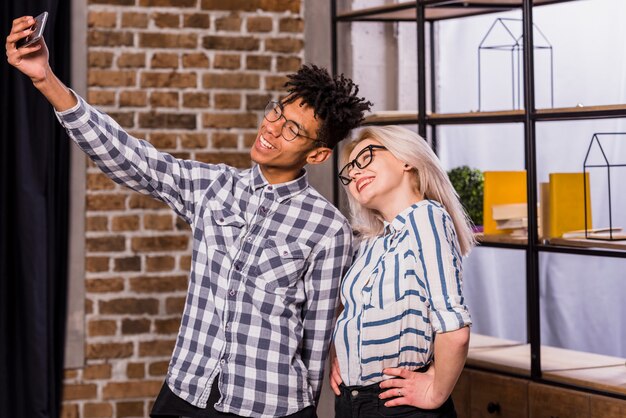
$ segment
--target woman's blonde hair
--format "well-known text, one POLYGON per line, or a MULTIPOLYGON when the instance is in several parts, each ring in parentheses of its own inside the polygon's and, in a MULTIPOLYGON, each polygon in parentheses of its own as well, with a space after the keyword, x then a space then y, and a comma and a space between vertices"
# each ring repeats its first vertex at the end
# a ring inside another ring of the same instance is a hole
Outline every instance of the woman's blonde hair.
MULTIPOLYGON (((375 139, 399 160, 408 164, 414 169, 416 176, 416 191, 426 199, 432 200, 441 203, 452 219, 462 254, 467 255, 476 242, 472 230, 472 224, 438 158, 423 138, 408 129, 397 126, 366 127, 360 131, 358 137, 345 145, 342 151, 341 166, 345 165, 348 161, 350 154, 357 144, 366 139, 375 139)), ((348 198, 354 230, 366 237, 381 235, 384 229, 383 218, 377 211, 364 207, 348 192, 348 198)))

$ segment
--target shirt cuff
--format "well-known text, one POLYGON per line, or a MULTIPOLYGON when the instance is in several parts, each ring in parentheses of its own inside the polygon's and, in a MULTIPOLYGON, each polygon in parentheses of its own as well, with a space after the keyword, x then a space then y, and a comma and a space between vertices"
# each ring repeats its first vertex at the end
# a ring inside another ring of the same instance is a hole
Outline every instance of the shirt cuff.
POLYGON ((70 91, 74 96, 77 100, 77 104, 73 107, 69 109, 62 111, 56 111, 55 109, 55 114, 61 125, 67 129, 77 128, 83 125, 88 122, 88 118, 87 103, 80 96, 70 89, 70 91))

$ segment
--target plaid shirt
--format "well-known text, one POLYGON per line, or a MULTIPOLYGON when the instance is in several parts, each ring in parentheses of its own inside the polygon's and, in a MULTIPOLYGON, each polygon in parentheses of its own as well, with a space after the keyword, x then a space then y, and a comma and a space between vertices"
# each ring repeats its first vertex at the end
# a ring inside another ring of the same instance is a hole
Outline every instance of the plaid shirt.
POLYGON ((215 376, 222 396, 214 408, 223 412, 246 416, 285 416, 315 404, 320 394, 324 365, 338 300, 339 283, 352 258, 352 232, 344 217, 308 184, 306 174, 289 183, 270 185, 257 168, 239 170, 222 164, 216 165, 177 159, 128 134, 114 121, 80 99, 76 107, 56 114, 71 137, 108 176, 119 183, 163 201, 192 226, 193 248, 189 287, 180 329, 166 379, 168 385, 177 396, 198 407, 205 408, 215 376))

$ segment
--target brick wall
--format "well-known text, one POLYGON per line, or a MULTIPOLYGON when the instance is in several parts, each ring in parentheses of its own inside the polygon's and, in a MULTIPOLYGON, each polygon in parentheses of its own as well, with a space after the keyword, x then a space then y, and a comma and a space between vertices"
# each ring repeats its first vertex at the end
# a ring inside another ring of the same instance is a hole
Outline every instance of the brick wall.
MULTIPOLYGON (((176 156, 214 163, 223 162, 239 167, 250 166, 248 149, 254 139, 261 110, 270 98, 277 98, 286 74, 298 69, 303 59, 303 0, 90 0, 88 6, 88 101, 108 113, 133 134, 176 156)), ((148 417, 153 400, 163 381, 179 324, 187 283, 191 244, 189 227, 161 203, 113 184, 90 163, 87 168, 85 314, 86 323, 85 368, 66 370, 63 417, 148 417)))

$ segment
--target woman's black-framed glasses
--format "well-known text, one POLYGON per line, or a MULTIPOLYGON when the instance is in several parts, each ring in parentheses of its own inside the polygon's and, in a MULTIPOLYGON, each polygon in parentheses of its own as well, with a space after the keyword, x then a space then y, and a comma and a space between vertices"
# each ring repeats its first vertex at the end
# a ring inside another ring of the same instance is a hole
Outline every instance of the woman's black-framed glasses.
POLYGON ((369 165, 373 160, 373 149, 379 149, 386 150, 386 147, 378 145, 371 144, 364 148, 357 154, 356 158, 346 164, 340 171, 338 176, 343 185, 347 185, 353 180, 349 175, 351 170, 356 166, 360 169, 363 169, 369 165))
POLYGON ((315 141, 319 139, 309 137, 300 133, 301 129, 297 123, 286 118, 283 113, 283 107, 281 103, 277 101, 270 101, 266 106, 264 116, 268 122, 275 122, 281 118, 286 119, 281 130, 281 135, 286 141, 291 142, 295 140, 299 136, 315 141))

